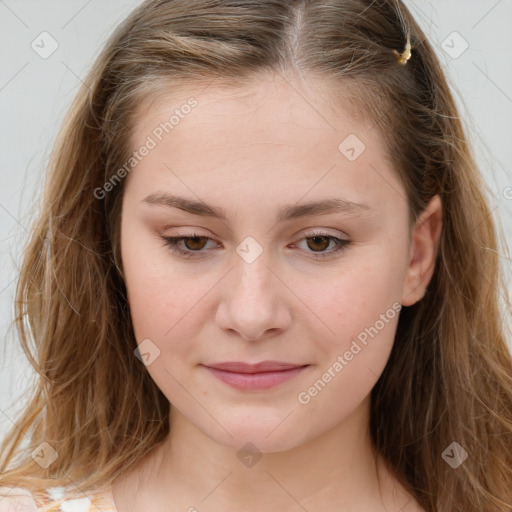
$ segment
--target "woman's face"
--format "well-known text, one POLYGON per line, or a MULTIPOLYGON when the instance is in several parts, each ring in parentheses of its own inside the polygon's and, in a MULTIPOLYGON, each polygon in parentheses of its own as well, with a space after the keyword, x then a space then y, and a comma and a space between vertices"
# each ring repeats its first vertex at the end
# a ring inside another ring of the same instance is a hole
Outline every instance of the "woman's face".
POLYGON ((267 75, 253 85, 230 89, 211 86, 174 93, 140 111, 132 143, 137 154, 129 165, 122 210, 121 253, 135 335, 150 375, 179 413, 214 441, 238 448, 249 441, 265 452, 290 449, 322 435, 355 413, 367 400, 390 355, 401 306, 416 302, 410 266, 412 257, 405 190, 385 157, 385 149, 377 131, 347 117, 341 109, 334 110, 318 90, 267 75), (283 362, 297 369, 246 374, 247 369, 227 367, 235 372, 208 368, 223 363, 259 363, 264 361, 283 362), (185 237, 172 247, 165 237, 185 237))

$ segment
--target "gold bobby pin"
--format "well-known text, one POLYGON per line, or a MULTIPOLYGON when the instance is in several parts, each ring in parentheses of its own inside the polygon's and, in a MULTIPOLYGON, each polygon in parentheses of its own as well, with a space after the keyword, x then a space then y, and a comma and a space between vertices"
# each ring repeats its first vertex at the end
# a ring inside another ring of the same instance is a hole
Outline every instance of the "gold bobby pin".
POLYGON ((407 36, 407 42, 403 53, 399 53, 398 51, 394 50, 392 51, 396 54, 398 63, 402 65, 405 65, 410 58, 411 56, 411 51, 412 47, 410 41, 410 33, 408 33, 407 36))

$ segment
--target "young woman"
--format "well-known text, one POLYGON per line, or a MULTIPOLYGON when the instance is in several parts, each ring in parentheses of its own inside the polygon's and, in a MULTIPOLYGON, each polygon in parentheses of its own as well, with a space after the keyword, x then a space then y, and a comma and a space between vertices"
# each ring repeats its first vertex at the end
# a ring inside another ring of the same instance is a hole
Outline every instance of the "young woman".
POLYGON ((429 512, 511 511, 512 505, 512 365, 503 318, 510 313, 487 195, 447 83, 434 51, 408 10, 397 0, 240 1, 234 0, 149 0, 120 25, 96 61, 63 126, 49 168, 42 209, 26 252, 17 292, 17 322, 23 347, 41 378, 30 402, 2 446, 0 510, 65 510, 70 501, 81 499, 81 509, 124 512, 265 510, 429 512))

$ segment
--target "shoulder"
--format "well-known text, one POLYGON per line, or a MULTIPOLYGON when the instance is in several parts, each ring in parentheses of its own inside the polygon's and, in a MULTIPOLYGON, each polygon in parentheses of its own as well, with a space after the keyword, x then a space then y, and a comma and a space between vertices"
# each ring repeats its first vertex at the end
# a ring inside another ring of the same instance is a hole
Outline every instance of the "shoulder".
POLYGON ((33 496, 28 490, 16 487, 0 487, 0 512, 37 512, 38 508, 33 496))
POLYGON ((69 496, 64 488, 53 488, 42 491, 32 492, 24 488, 16 487, 0 487, 0 512, 116 512, 111 494, 109 489, 90 494, 79 498, 69 496))

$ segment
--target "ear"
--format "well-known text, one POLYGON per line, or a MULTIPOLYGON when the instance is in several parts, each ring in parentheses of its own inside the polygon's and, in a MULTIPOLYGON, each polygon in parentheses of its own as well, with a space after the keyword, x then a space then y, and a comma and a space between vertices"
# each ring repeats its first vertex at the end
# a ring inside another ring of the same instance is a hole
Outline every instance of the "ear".
POLYGON ((414 304, 423 297, 434 272, 442 227, 442 205, 440 197, 436 195, 429 202, 415 224, 411 238, 410 259, 404 280, 403 292, 401 302, 402 306, 409 306, 414 304))

